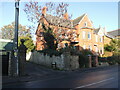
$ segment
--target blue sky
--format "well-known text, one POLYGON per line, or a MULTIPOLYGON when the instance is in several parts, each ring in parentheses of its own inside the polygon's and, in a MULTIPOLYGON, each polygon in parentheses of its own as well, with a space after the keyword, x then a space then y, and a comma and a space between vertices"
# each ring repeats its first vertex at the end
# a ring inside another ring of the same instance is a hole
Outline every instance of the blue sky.
MULTIPOLYGON (((98 28, 100 24, 102 27, 106 27, 106 30, 109 31, 114 30, 118 28, 118 2, 68 2, 69 5, 68 12, 73 15, 72 19, 74 19, 80 16, 85 13, 87 13, 90 19, 91 20, 92 20, 94 27, 97 28, 98 28)), ((3 21, 1 22, 0 23, 0 28, 5 25, 9 24, 15 20, 15 7, 14 2, 0 2, 0 12, 2 12, 2 14, 0 16, 0 21, 3 21)), ((30 23, 27 19, 27 17, 24 11, 23 11, 25 2, 20 2, 20 8, 19 19, 19 23, 23 25, 30 25, 30 23)))
POLYGON ((100 24, 103 28, 105 26, 108 32, 109 31, 114 30, 118 28, 118 3, 116 2, 88 2, 90 3, 86 2, 88 3, 84 2, 79 3, 77 2, 72 2, 74 3, 69 3, 71 8, 70 9, 69 8, 70 12, 75 12, 75 14, 73 14, 73 18, 75 18, 83 14, 83 13, 87 13, 89 17, 93 22, 94 27, 97 27, 95 28, 99 27, 100 24))

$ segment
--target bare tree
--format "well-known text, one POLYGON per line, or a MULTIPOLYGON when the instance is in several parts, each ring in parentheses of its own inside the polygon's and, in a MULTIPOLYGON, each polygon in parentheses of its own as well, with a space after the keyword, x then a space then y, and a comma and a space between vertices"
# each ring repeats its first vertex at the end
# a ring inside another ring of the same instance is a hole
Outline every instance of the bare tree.
POLYGON ((29 21, 33 22, 34 23, 38 22, 42 13, 42 8, 45 6, 47 7, 47 10, 48 14, 53 14, 51 15, 62 17, 67 11, 69 4, 61 2, 62 3, 57 3, 51 2, 45 3, 45 5, 41 6, 43 5, 41 5, 37 2, 27 2, 29 3, 25 4, 25 6, 24 10, 27 15, 29 21))

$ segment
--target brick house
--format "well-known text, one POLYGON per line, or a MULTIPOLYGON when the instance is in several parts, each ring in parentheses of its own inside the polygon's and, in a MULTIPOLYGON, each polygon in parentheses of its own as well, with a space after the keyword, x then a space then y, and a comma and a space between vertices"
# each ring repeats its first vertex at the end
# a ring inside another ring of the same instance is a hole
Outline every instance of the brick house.
POLYGON ((92 22, 89 18, 87 14, 83 14, 83 15, 73 20, 69 20, 67 12, 63 17, 64 18, 58 18, 60 17, 50 15, 46 13, 46 7, 44 7, 42 11, 42 15, 39 21, 39 22, 36 32, 36 50, 42 50, 46 48, 47 47, 45 43, 46 43, 42 34, 43 34, 42 23, 46 24, 45 25, 53 28, 53 32, 54 32, 59 42, 58 43, 58 50, 59 48, 63 48, 65 47, 65 43, 68 43, 69 46, 71 43, 75 43, 74 46, 76 48, 79 50, 85 49, 89 49, 89 50, 94 53, 92 54, 97 54, 101 55, 104 54, 104 34, 105 28, 100 27, 96 29, 93 27, 93 23, 92 22))

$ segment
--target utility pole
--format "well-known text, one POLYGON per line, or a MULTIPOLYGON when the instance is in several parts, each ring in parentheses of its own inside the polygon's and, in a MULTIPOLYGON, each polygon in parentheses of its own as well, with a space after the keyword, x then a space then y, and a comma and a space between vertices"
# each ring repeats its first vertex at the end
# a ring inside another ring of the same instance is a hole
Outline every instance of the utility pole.
POLYGON ((12 71, 13 76, 19 76, 19 69, 18 64, 19 66, 18 62, 19 64, 18 60, 19 62, 18 57, 18 33, 19 19, 19 0, 16 0, 15 3, 15 31, 13 43, 14 44, 13 47, 13 59, 12 63, 13 61, 12 67, 13 71, 12 69, 13 73, 12 71))

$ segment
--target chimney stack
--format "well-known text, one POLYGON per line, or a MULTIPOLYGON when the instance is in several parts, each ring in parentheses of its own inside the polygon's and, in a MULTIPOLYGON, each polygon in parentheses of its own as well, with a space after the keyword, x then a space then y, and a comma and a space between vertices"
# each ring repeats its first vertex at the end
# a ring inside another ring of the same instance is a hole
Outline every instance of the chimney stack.
POLYGON ((69 18, 69 17, 68 13, 66 13, 63 15, 64 19, 68 20, 69 18))
POLYGON ((47 9, 46 5, 45 7, 43 7, 42 11, 42 15, 45 15, 47 10, 47 9))

